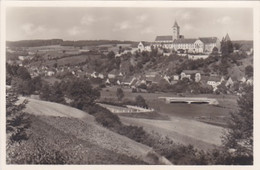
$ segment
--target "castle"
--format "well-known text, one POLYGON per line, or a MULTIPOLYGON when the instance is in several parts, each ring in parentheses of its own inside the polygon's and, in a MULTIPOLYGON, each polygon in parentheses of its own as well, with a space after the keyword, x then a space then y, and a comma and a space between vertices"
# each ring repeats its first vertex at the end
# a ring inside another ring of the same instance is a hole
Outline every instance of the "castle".
POLYGON ((182 50, 183 52, 190 53, 211 53, 214 47, 216 47, 219 51, 220 47, 220 42, 218 38, 216 37, 200 37, 196 39, 186 38, 185 39, 183 35, 180 35, 180 28, 177 22, 175 20, 173 27, 172 26, 173 34, 174 35, 158 36, 157 36, 153 44, 154 46, 169 49, 175 49, 173 50, 178 51, 182 50))

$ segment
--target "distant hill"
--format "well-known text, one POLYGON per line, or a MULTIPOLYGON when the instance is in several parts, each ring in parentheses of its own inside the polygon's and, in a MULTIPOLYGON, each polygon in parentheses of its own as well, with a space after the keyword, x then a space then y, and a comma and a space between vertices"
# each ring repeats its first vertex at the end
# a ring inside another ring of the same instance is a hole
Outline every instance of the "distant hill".
POLYGON ((64 41, 61 39, 51 39, 49 40, 29 40, 13 41, 7 41, 6 44, 8 47, 33 47, 42 46, 55 45, 59 45, 64 41))
POLYGON ((132 41, 128 41, 110 40, 83 40, 73 41, 67 40, 65 41, 61 39, 52 39, 44 40, 38 39, 40 40, 30 40, 12 41, 7 41, 6 43, 8 47, 31 47, 46 46, 53 45, 70 46, 74 46, 78 47, 85 46, 95 46, 109 44, 114 44, 112 45, 121 44, 136 44, 137 42, 132 41))

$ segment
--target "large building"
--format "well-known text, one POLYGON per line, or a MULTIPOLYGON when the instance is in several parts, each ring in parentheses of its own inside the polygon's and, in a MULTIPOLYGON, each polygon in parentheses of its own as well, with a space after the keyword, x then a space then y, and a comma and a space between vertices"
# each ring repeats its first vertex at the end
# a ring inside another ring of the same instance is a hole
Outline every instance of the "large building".
POLYGON ((180 28, 176 21, 175 20, 173 27, 172 26, 173 31, 173 35, 157 36, 154 43, 154 46, 159 47, 170 49, 174 49, 176 51, 181 51, 189 53, 208 53, 212 52, 213 48, 216 47, 219 51, 220 47, 220 42, 218 38, 216 37, 200 37, 196 39, 184 38, 184 36, 182 35, 180 35, 180 28))

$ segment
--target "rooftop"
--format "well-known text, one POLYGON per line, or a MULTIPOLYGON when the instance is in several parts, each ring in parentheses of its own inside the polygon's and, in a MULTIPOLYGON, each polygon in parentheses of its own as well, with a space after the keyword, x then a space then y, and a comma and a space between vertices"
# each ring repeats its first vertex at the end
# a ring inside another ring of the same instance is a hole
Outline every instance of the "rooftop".
POLYGON ((186 39, 182 38, 184 39, 175 39, 173 43, 176 44, 192 44, 198 39, 186 39))
POLYGON ((157 36, 155 40, 156 41, 172 41, 173 37, 171 35, 167 35, 165 36, 157 36))
POLYGON ((192 74, 201 73, 201 71, 199 70, 183 70, 182 73, 188 74, 192 74))
POLYGON ((205 44, 212 43, 216 43, 217 39, 217 37, 200 37, 199 39, 205 44))

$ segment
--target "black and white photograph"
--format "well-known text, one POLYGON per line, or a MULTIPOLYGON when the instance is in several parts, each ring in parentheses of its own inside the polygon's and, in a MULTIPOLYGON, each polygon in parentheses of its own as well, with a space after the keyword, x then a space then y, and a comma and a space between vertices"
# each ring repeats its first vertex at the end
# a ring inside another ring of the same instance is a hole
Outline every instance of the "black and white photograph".
POLYGON ((1 65, 5 71, 3 76, 5 96, 5 120, 3 126, 5 136, 1 136, 2 143, 4 138, 4 158, 5 168, 9 165, 164 165, 170 166, 193 165, 213 165, 253 167, 256 163, 255 132, 254 99, 255 72, 254 65, 256 61, 255 48, 257 28, 255 6, 260 2, 253 2, 246 7, 238 7, 214 5, 189 7, 186 2, 181 6, 159 1, 153 6, 146 1, 140 5, 127 5, 123 2, 88 4, 83 6, 63 5, 54 5, 50 2, 46 5, 6 5, 5 10, 4 34, 1 38, 5 44, 1 57, 1 65))

